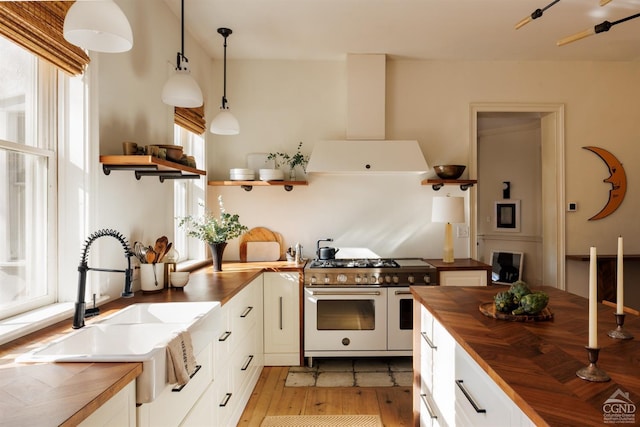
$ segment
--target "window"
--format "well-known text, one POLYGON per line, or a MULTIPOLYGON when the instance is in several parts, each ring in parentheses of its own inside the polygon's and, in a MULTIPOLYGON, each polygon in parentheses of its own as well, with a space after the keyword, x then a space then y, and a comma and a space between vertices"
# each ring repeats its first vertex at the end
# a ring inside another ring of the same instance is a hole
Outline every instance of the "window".
POLYGON ((0 37, 0 77, 0 161, 0 319, 40 306, 54 302, 56 298, 55 279, 55 243, 54 239, 56 219, 55 205, 56 173, 55 125, 56 115, 54 107, 58 72, 55 68, 4 38, 0 37))
MULTIPOLYGON (((174 180, 174 217, 179 218, 189 215, 198 216, 203 215, 206 204, 206 180, 201 179, 174 180)), ((174 144, 184 146, 183 152, 194 156, 198 169, 204 169, 205 147, 203 136, 194 133, 178 125, 174 125, 174 144)), ((205 259, 205 247, 199 240, 187 237, 184 229, 179 228, 177 219, 174 224, 174 247, 178 253, 180 261, 205 259)))

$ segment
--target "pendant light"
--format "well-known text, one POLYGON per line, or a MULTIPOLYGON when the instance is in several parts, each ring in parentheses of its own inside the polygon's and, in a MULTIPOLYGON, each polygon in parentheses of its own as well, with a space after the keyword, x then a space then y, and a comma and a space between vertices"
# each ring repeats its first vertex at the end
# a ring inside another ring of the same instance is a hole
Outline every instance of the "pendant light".
POLYGON ((65 40, 81 48, 98 52, 117 53, 128 51, 133 47, 133 37, 131 27, 124 13, 113 0, 103 0, 97 1, 77 0, 68 10, 64 20, 63 33, 65 40))
POLYGON ((191 75, 186 65, 188 60, 184 53, 184 0, 181 0, 181 51, 177 53, 175 74, 169 78, 163 87, 162 94, 162 101, 166 104, 178 107, 190 108, 203 106, 203 97, 201 89, 195 80, 191 75))
POLYGON ((226 91, 226 60, 227 38, 232 32, 232 30, 227 28, 218 28, 217 32, 224 37, 224 68, 223 73, 224 77, 223 84, 223 92, 222 101, 220 109, 221 110, 213 120, 210 127, 211 133, 222 135, 235 135, 239 134, 239 124, 236 118, 232 115, 227 106, 226 91))

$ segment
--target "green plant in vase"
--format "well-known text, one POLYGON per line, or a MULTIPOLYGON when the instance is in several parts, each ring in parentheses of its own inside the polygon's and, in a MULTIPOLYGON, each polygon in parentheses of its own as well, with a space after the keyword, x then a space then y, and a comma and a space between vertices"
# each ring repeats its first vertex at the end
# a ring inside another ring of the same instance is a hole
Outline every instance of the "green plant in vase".
POLYGON ((221 267, 222 255, 226 246, 228 241, 238 237, 249 229, 240 223, 238 214, 231 214, 227 212, 224 207, 222 196, 218 196, 220 214, 219 218, 208 212, 197 218, 190 215, 185 217, 179 218, 179 227, 185 229, 188 236, 196 238, 208 244, 212 252, 214 271, 221 271, 221 267))
POLYGON ((303 142, 299 142, 296 153, 293 155, 288 157, 287 162, 290 168, 290 179, 295 181, 295 167, 300 166, 306 174, 306 168, 309 161, 309 156, 302 155, 301 150, 303 142))

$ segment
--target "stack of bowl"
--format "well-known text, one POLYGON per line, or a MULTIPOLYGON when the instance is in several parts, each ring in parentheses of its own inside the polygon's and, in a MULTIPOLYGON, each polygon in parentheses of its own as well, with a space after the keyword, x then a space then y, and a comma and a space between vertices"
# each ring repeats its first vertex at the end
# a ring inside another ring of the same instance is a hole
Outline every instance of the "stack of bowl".
POLYGON ((251 169, 239 168, 231 168, 230 171, 230 180, 235 181, 250 181, 255 180, 255 171, 251 169))
POLYGON ((260 180, 265 181, 280 181, 284 180, 284 173, 282 170, 276 169, 259 169, 259 174, 260 180))

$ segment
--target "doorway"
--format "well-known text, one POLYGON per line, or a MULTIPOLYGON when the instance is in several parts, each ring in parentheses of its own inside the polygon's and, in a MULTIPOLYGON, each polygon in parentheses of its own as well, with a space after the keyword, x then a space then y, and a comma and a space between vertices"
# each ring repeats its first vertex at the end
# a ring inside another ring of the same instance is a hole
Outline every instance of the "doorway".
MULTIPOLYGON (((507 116, 511 113, 518 113, 521 117, 532 116, 539 117, 540 131, 540 228, 539 238, 540 242, 541 284, 565 289, 565 257, 564 184, 564 106, 560 104, 487 104, 471 104, 470 109, 470 129, 471 135, 470 176, 478 178, 478 145, 479 119, 484 115, 507 116)), ((478 214, 478 191, 474 188, 470 195, 471 208, 470 223, 470 253, 474 259, 479 259, 478 240, 479 221, 478 214)), ((481 181, 478 186, 483 185, 481 181)))

